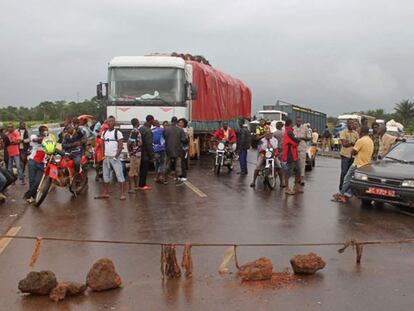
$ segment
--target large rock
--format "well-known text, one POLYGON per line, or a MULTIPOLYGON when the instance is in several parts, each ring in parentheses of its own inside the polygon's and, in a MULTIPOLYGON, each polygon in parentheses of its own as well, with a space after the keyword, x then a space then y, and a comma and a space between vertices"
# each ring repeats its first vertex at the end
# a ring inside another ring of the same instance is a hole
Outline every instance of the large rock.
POLYGON ((314 253, 310 253, 306 255, 297 255, 293 257, 290 261, 292 267, 295 274, 313 274, 315 273, 319 270, 324 268, 326 264, 324 260, 320 257, 314 253))
POLYGON ((19 290, 24 293, 27 293, 41 295, 48 295, 52 290, 52 289, 56 287, 57 283, 56 277, 54 273, 50 271, 44 271, 36 272, 32 271, 27 275, 25 279, 21 280, 18 285, 19 290))
POLYGON ((115 270, 115 266, 111 260, 106 258, 103 258, 94 263, 87 276, 86 283, 88 287, 95 291, 102 291, 117 288, 121 286, 122 282, 120 277, 115 270))
POLYGON ((248 263, 240 267, 238 274, 241 277, 242 281, 249 281, 268 280, 272 278, 273 267, 272 263, 268 258, 263 257, 258 259, 253 262, 248 263))
POLYGON ((63 282, 61 283, 60 283, 51 291, 49 295, 50 299, 56 302, 65 299, 66 296, 71 296, 81 294, 83 294, 87 288, 85 284, 78 283, 74 282, 63 282))

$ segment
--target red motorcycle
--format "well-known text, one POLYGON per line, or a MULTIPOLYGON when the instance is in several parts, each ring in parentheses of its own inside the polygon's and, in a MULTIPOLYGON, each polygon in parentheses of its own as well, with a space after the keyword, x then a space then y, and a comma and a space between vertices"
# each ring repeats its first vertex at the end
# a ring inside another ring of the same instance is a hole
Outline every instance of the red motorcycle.
POLYGON ((37 190, 37 193, 34 204, 36 207, 40 206, 48 194, 51 186, 53 184, 60 187, 68 187, 70 191, 75 197, 87 188, 88 183, 87 168, 88 160, 86 156, 82 156, 80 164, 82 165, 79 173, 76 174, 74 162, 72 155, 68 153, 63 154, 54 148, 48 148, 49 150, 46 149, 46 166, 41 180, 37 190))

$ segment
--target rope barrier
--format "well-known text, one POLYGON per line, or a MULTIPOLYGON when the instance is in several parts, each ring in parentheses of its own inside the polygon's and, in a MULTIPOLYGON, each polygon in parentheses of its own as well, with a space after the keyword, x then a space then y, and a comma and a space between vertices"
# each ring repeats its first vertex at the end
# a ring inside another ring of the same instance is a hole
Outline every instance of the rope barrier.
POLYGON ((322 246, 344 246, 339 251, 340 253, 344 252, 347 247, 359 245, 381 245, 404 244, 410 244, 414 243, 414 239, 386 240, 370 240, 364 241, 348 240, 344 242, 297 243, 191 243, 187 242, 183 243, 165 242, 156 242, 134 241, 112 240, 83 239, 69 238, 49 237, 27 236, 23 235, 19 236, 4 235, 0 235, 0 238, 31 240, 36 240, 41 239, 45 241, 75 242, 80 243, 101 243, 112 244, 135 245, 144 245, 155 246, 170 245, 184 246, 189 244, 193 247, 227 247, 231 246, 246 247, 299 247, 322 246))

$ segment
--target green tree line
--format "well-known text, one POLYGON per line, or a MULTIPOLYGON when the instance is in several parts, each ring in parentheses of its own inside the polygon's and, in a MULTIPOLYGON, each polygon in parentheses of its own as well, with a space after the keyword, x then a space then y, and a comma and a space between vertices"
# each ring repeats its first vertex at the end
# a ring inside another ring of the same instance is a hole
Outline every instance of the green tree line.
POLYGON ((54 101, 44 101, 33 107, 22 107, 9 106, 0 108, 0 121, 31 121, 54 122, 58 122, 76 117, 83 114, 88 114, 93 116, 97 119, 101 119, 105 117, 105 107, 98 102, 94 97, 93 99, 80 102, 67 102, 62 100, 54 101))

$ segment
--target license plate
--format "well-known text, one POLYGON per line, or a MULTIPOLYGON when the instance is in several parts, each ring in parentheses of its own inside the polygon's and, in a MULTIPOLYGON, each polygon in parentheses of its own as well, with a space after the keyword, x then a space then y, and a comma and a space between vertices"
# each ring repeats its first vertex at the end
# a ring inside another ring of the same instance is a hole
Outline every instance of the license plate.
POLYGON ((378 195, 390 197, 395 197, 396 195, 395 190, 379 188, 374 188, 370 187, 366 192, 366 193, 376 195, 378 195))

